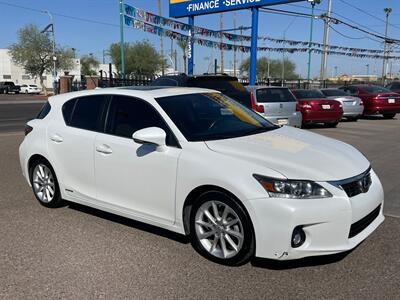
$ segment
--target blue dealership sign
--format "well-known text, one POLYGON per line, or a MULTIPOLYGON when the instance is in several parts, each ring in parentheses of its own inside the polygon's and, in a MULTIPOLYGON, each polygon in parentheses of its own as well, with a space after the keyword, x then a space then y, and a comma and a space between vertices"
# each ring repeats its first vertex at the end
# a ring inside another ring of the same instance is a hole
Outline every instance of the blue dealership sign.
POLYGON ((286 3, 295 2, 306 1, 304 0, 170 0, 170 17, 183 17, 199 15, 215 13, 219 12, 236 10, 257 7, 274 5, 286 3))

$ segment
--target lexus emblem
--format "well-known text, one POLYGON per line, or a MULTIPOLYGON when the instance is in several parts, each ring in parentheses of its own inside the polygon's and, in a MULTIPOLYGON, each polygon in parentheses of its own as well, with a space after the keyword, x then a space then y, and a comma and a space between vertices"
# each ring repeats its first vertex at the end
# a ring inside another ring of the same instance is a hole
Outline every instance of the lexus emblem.
POLYGON ((359 183, 360 188, 363 193, 366 193, 368 191, 369 187, 369 181, 368 176, 366 176, 360 180, 359 183))

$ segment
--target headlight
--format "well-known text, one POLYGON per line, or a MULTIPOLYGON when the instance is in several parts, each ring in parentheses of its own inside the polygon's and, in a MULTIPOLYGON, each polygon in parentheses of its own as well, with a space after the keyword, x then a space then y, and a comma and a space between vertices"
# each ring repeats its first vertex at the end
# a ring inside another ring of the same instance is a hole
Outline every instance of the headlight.
POLYGON ((254 173, 254 178, 259 182, 268 193, 272 197, 278 198, 299 199, 304 199, 327 198, 332 197, 331 193, 317 183, 311 181, 295 180, 286 180, 271 178, 255 174, 254 173))

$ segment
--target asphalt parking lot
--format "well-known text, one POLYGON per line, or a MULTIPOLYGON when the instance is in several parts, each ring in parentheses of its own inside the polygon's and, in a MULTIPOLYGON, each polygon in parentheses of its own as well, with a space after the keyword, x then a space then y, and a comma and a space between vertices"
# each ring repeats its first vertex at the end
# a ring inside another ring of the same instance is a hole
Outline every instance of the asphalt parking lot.
POLYGON ((386 222, 352 253, 283 263, 257 259, 241 267, 233 268, 217 265, 199 256, 184 237, 133 221, 77 205, 51 210, 39 205, 21 175, 18 157, 18 147, 23 138, 22 132, 25 121, 36 114, 41 105, 39 99, 30 97, 5 99, 0 96, 0 299, 91 299, 95 298, 116 299, 174 299, 178 298, 215 299, 304 299, 400 299, 400 175, 400 115, 394 120, 386 120, 376 117, 353 122, 342 122, 337 129, 328 129, 316 126, 308 130, 350 143, 363 152, 369 159, 384 185, 386 201, 385 206, 386 222))

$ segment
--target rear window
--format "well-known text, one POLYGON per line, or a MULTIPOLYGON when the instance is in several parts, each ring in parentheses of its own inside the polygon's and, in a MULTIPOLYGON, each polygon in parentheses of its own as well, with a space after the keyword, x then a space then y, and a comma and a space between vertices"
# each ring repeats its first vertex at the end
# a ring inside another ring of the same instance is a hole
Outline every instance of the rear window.
POLYGON ((285 88, 279 89, 281 88, 267 88, 263 89, 257 89, 256 95, 257 97, 257 102, 260 103, 272 103, 291 102, 296 102, 297 100, 289 90, 285 88))
POLYGON ((188 85, 188 86, 193 87, 207 88, 216 90, 221 92, 233 90, 239 91, 244 92, 242 91, 247 91, 243 85, 236 80, 231 78, 226 78, 210 77, 200 78, 193 78, 189 80, 188 85))
POLYGON ((345 91, 337 89, 329 89, 325 90, 322 90, 322 93, 326 96, 330 97, 335 96, 348 96, 348 95, 345 91))
POLYGON ((51 107, 49 103, 50 102, 46 102, 43 106, 41 110, 37 116, 36 119, 44 119, 49 113, 51 109, 51 107))
POLYGON ((388 89, 383 87, 377 86, 366 86, 368 87, 363 87, 362 89, 367 92, 370 93, 388 93, 392 92, 388 89))
POLYGON ((317 90, 294 90, 293 92, 296 97, 300 99, 307 99, 322 98, 326 98, 324 94, 317 90))

